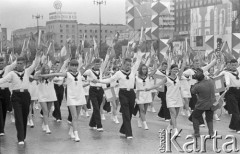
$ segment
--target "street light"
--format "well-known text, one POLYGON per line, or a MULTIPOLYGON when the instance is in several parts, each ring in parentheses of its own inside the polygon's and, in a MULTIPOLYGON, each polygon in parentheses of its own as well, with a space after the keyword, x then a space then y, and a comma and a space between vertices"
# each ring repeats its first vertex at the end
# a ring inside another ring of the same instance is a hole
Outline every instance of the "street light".
POLYGON ((38 21, 41 17, 43 20, 43 16, 38 14, 36 15, 32 15, 32 18, 37 20, 37 32, 39 32, 39 21, 38 21))
POLYGON ((99 24, 100 30, 99 35, 100 33, 99 47, 99 53, 101 53, 101 38, 102 40, 101 33, 101 6, 102 4, 106 5, 106 1, 102 0, 94 0, 93 2, 94 4, 99 6, 99 24))

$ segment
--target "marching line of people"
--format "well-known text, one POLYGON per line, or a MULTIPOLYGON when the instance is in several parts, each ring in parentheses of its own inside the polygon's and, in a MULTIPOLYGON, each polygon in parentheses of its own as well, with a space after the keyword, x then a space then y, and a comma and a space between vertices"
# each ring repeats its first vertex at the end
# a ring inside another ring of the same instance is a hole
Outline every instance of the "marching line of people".
POLYGON ((219 76, 224 75, 226 83, 226 87, 227 92, 225 96, 226 104, 224 107, 232 116, 229 128, 240 134, 240 98, 238 93, 240 88, 239 63, 235 60, 230 60, 228 68, 224 69, 224 65, 218 62, 216 56, 213 61, 205 66, 201 66, 201 59, 195 58, 193 62, 193 67, 187 69, 185 56, 180 66, 175 64, 171 65, 165 62, 160 63, 160 67, 147 64, 141 64, 143 53, 138 49, 134 63, 131 58, 126 58, 122 60, 121 66, 114 65, 111 69, 107 68, 110 56, 110 49, 109 49, 103 62, 98 58, 94 59, 93 66, 88 65, 84 67, 80 59, 69 59, 65 60, 62 66, 58 61, 51 67, 40 62, 41 50, 37 51, 35 59, 31 65, 25 66, 25 58, 19 56, 11 65, 6 65, 5 59, 0 57, 0 136, 4 136, 4 129, 8 107, 12 105, 14 112, 17 137, 19 145, 23 145, 25 141, 27 132, 27 126, 34 127, 33 119, 34 107, 38 102, 41 106, 42 122, 42 129, 47 134, 51 134, 49 123, 49 116, 53 105, 54 109, 52 115, 58 123, 62 121, 61 109, 60 108, 65 94, 69 114, 68 118, 69 126, 69 137, 78 143, 80 140, 79 133, 79 116, 83 110, 88 118, 90 116, 88 112, 91 107, 93 111, 89 123, 90 129, 100 132, 104 132, 102 120, 105 120, 103 110, 107 95, 103 89, 109 87, 113 88, 116 95, 116 99, 110 101, 112 114, 111 119, 117 124, 119 123, 118 116, 118 108, 122 116, 122 123, 119 132, 128 139, 133 139, 133 133, 131 121, 133 115, 139 114, 138 127, 144 127, 145 131, 149 129, 147 122, 146 115, 148 108, 155 112, 152 103, 156 94, 161 100, 162 104, 157 116, 171 122, 167 129, 172 129, 176 135, 179 132, 177 124, 177 119, 180 111, 189 117, 189 120, 193 122, 194 136, 199 137, 199 126, 204 126, 203 113, 205 113, 206 120, 210 135, 213 135, 213 115, 216 120, 220 120, 211 108, 220 94, 215 93, 213 78, 219 76), (156 76, 161 76, 161 81, 157 83, 156 76), (219 65, 216 69, 213 67, 217 64, 219 65))

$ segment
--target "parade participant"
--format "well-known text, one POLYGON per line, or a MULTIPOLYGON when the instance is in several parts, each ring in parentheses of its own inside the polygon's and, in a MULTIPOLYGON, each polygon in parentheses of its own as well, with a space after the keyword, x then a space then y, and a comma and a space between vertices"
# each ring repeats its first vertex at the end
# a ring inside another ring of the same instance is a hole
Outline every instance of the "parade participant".
POLYGON ((121 70, 117 72, 111 77, 107 79, 98 80, 100 81, 95 80, 94 82, 98 82, 107 84, 115 81, 119 81, 119 99, 121 106, 121 108, 123 123, 120 129, 120 133, 125 135, 128 139, 132 139, 133 137, 132 132, 131 121, 134 108, 135 100, 136 96, 134 91, 135 77, 136 74, 142 58, 142 54, 140 50, 139 50, 137 54, 137 59, 133 67, 131 69, 132 60, 129 58, 125 58, 123 62, 122 70, 121 70))
MULTIPOLYGON (((29 112, 28 121, 27 125, 31 127, 32 128, 34 127, 33 118, 33 113, 34 115, 33 110, 34 112, 33 107, 34 103, 37 102, 38 98, 38 82, 39 81, 35 80, 34 76, 37 69, 35 70, 34 70, 30 76, 29 80, 30 80, 29 90, 28 88, 31 98, 31 102, 29 112)), ((41 67, 41 65, 38 66, 41 67)))
POLYGON ((146 114, 149 103, 153 101, 152 96, 152 92, 150 91, 143 91, 147 88, 151 87, 150 79, 148 73, 148 69, 146 65, 145 64, 141 64, 139 68, 138 75, 136 77, 136 87, 137 95, 136 102, 138 105, 140 110, 139 115, 140 113, 140 119, 143 124, 145 130, 148 130, 148 127, 146 121, 146 114))
MULTIPOLYGON (((190 81, 189 77, 187 77, 183 75, 181 81, 180 80, 181 84, 181 92, 184 102, 183 100, 184 105, 182 111, 182 115, 185 115, 185 112, 188 117, 191 115, 189 107, 189 100, 191 97, 190 86, 191 88, 190 84, 189 80, 190 81)), ((188 69, 187 66, 184 70, 184 71, 188 69)))
POLYGON ((75 139, 75 141, 79 143, 80 139, 78 135, 77 122, 80 112, 81 106, 86 104, 86 100, 85 98, 82 80, 82 76, 80 72, 78 72, 78 66, 79 64, 77 60, 73 59, 70 61, 69 68, 69 72, 63 73, 54 73, 45 75, 41 75, 41 77, 48 77, 61 76, 65 78, 66 78, 67 90, 68 90, 67 95, 67 106, 69 107, 72 118, 72 121, 70 125, 70 132, 71 138, 75 139))
POLYGON ((192 93, 197 95, 197 102, 195 106, 195 108, 192 114, 192 119, 193 123, 194 133, 193 135, 196 137, 200 137, 199 128, 199 120, 202 116, 202 115, 205 111, 207 125, 209 130, 209 135, 212 136, 214 135, 213 128, 213 112, 211 109, 211 108, 216 101, 215 90, 215 86, 213 81, 211 80, 213 79, 206 79, 201 68, 197 68, 194 77, 198 82, 190 88, 192 93))
MULTIPOLYGON (((110 83, 110 86, 113 87, 117 98, 118 99, 110 102, 112 105, 112 119, 116 124, 120 124, 119 123, 117 115, 117 111, 119 104, 119 81, 117 81, 110 83)), ((115 66, 113 66, 113 73, 112 75, 116 74, 115 73, 119 71, 119 67, 115 66)))
MULTIPOLYGON (((64 78, 62 77, 57 76, 53 78, 55 93, 56 91, 57 101, 54 101, 54 110, 52 114, 56 121, 59 122, 62 120, 61 111, 61 106, 64 94, 64 89, 63 84, 64 78)), ((60 71, 61 65, 60 67, 60 62, 58 61, 56 61, 54 66, 53 67, 53 73, 59 73, 60 71)))
POLYGON ((179 72, 178 65, 175 64, 171 65, 170 69, 169 76, 167 76, 161 81, 152 87, 146 89, 147 91, 153 89, 155 89, 165 84, 167 87, 166 98, 167 108, 169 109, 171 118, 169 127, 167 128, 173 127, 174 131, 174 134, 178 134, 177 123, 177 119, 179 112, 180 107, 184 106, 183 105, 181 93, 180 88, 180 82, 184 68, 186 64, 186 58, 183 58, 183 62, 180 70, 179 72))
MULTIPOLYGON (((54 87, 53 78, 46 78, 42 77, 39 79, 38 88, 38 101, 41 105, 43 113, 43 122, 42 127, 43 131, 44 131, 48 134, 52 133, 51 132, 49 128, 48 121, 48 116, 51 110, 52 104, 55 101, 57 101, 56 93, 54 87)), ((48 65, 43 65, 40 71, 40 75, 48 74, 50 73, 50 69, 48 65)), ((37 74, 36 76, 38 76, 37 74)))
MULTIPOLYGON (((0 84, 0 136, 4 136, 4 130, 6 118, 7 110, 10 103, 10 96, 11 94, 9 88, 9 83, 2 83, 4 84, 0 84)), ((15 61, 11 64, 10 65, 6 65, 6 62, 4 58, 2 57, 0 57, 0 78, 2 78, 4 77, 11 71, 16 67, 16 61, 15 61)))
POLYGON ((230 129, 235 131, 240 134, 240 95, 239 96, 240 90, 240 77, 239 73, 240 69, 238 66, 238 64, 237 60, 233 59, 230 62, 231 66, 231 70, 229 71, 224 71, 219 74, 219 76, 224 75, 225 77, 226 84, 227 88, 226 89, 228 90, 225 96, 226 103, 229 114, 232 114, 230 123, 229 127, 230 129))
POLYGON ((103 131, 103 128, 101 120, 100 111, 100 107, 103 100, 103 96, 104 92, 101 83, 94 83, 90 81, 93 81, 94 79, 99 80, 101 80, 103 76, 103 73, 108 61, 109 57, 110 50, 108 50, 106 55, 105 60, 102 64, 101 59, 94 59, 93 64, 95 65, 91 68, 93 69, 89 69, 82 75, 87 76, 87 77, 90 82, 89 95, 93 108, 93 112, 89 123, 90 128, 93 129, 97 128, 98 131, 103 131))
POLYGON ((27 129, 27 122, 28 118, 30 101, 31 101, 30 95, 28 91, 29 85, 29 77, 31 74, 35 69, 39 63, 40 61, 40 50, 38 50, 36 54, 36 57, 31 66, 25 69, 24 70, 25 62, 25 58, 21 57, 17 58, 17 63, 16 68, 15 70, 10 72, 0 80, 0 84, 6 83, 10 82, 10 86, 12 87, 12 93, 11 100, 13 104, 14 113, 15 117, 15 126, 16 124, 18 143, 22 146, 26 137, 27 129))
MULTIPOLYGON (((171 119, 169 109, 167 108, 166 99, 167 86, 165 84, 164 88, 164 92, 160 92, 159 91, 158 96, 161 100, 161 104, 162 104, 160 109, 158 113, 158 117, 166 119, 164 120, 166 121, 170 121, 170 117, 171 119)), ((162 76, 166 76, 168 66, 167 62, 163 62, 161 65, 160 69, 156 71, 156 73, 154 74, 162 76)))

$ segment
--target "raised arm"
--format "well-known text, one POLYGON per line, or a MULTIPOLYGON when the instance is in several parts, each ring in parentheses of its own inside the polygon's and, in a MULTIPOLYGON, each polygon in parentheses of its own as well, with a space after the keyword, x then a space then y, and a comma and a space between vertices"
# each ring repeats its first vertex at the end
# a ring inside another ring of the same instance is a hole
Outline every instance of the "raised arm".
POLYGON ((137 73, 137 71, 142 60, 142 53, 140 49, 139 49, 137 53, 137 58, 135 63, 132 68, 132 72, 135 73, 137 73))
POLYGON ((61 67, 60 72, 66 72, 67 71, 67 67, 70 60, 69 58, 67 59, 66 59, 61 67))
POLYGON ((181 78, 183 74, 184 69, 186 65, 186 57, 184 55, 182 65, 180 70, 178 74, 179 79, 181 79, 181 78))
POLYGON ((16 59, 12 64, 6 66, 5 68, 5 72, 9 73, 11 71, 16 67, 17 63, 16 59))
POLYGON ((202 68, 203 72, 206 72, 207 71, 216 64, 217 60, 216 59, 216 57, 212 62, 207 65, 203 67, 202 68))
POLYGON ((112 82, 117 81, 119 79, 119 75, 120 71, 116 72, 112 77, 105 79, 99 80, 99 83, 108 84, 112 82))
POLYGON ((29 68, 27 68, 29 75, 34 71, 39 64, 40 62, 41 53, 39 49, 36 53, 36 55, 35 59, 32 64, 29 68))
POLYGON ((101 64, 100 71, 103 72, 104 72, 105 69, 107 65, 109 58, 110 53, 110 49, 108 49, 104 62, 101 64))

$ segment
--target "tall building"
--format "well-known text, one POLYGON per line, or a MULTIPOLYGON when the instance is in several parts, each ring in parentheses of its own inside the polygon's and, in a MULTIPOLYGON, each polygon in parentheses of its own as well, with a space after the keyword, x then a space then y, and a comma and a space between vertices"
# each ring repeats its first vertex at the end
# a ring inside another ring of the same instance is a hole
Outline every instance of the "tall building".
POLYGON ((0 36, 1 36, 0 40, 1 44, 0 43, 1 49, 5 49, 9 46, 6 45, 8 44, 7 39, 7 28, 1 28, 0 36))
POLYGON ((204 7, 220 4, 222 3, 222 0, 174 0, 175 6, 174 4, 175 16, 175 35, 177 36, 181 36, 178 38, 185 38, 185 37, 189 38, 190 34, 190 29, 191 23, 190 19, 191 9, 195 8, 204 7))
MULTIPOLYGON (((99 24, 78 24, 78 39, 80 44, 81 39, 82 41, 85 34, 85 40, 89 42, 90 43, 92 43, 94 37, 97 43, 99 43, 100 41, 100 29, 99 24)), ((122 33, 126 32, 128 27, 126 25, 116 24, 109 24, 105 25, 101 25, 101 42, 105 42, 106 42, 106 38, 110 36, 115 35, 117 32, 122 33)))

